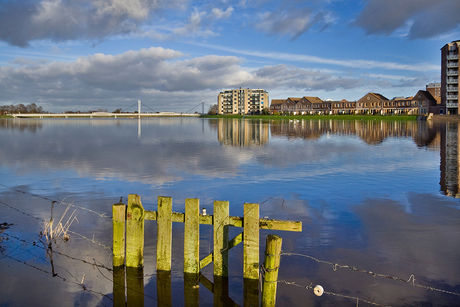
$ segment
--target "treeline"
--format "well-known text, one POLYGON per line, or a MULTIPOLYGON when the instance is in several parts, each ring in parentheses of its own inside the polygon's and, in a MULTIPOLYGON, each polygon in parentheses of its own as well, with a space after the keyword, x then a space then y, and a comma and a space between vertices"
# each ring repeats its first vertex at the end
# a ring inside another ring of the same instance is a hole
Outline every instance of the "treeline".
POLYGON ((33 103, 26 105, 22 104, 12 105, 8 105, 0 106, 0 115, 11 114, 17 114, 22 113, 20 114, 39 113, 44 113, 44 112, 41 106, 38 106, 34 103, 33 103))

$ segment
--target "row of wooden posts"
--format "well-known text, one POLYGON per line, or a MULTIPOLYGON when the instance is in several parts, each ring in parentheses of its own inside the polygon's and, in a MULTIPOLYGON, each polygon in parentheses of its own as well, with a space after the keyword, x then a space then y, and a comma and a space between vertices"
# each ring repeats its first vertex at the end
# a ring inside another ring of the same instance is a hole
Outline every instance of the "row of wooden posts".
MULTIPOLYGON (((128 205, 118 203, 113 205, 113 267, 142 268, 144 265, 144 220, 157 220, 157 254, 156 261, 157 271, 170 271, 172 258, 172 222, 179 222, 184 223, 184 274, 198 274, 204 267, 213 262, 214 266, 214 277, 228 277, 228 251, 240 243, 244 244, 243 269, 243 276, 245 280, 259 280, 259 229, 294 231, 302 231, 302 222, 265 219, 259 218, 259 204, 251 203, 244 203, 244 218, 229 216, 229 201, 214 201, 213 215, 207 215, 200 210, 199 199, 185 199, 185 213, 172 212, 172 197, 158 197, 157 211, 150 211, 144 210, 139 196, 131 193, 128 198, 128 205), (213 225, 213 252, 200 260, 200 224, 213 225), (228 231, 230 226, 237 227, 243 227, 243 232, 230 240, 228 231)), ((282 240, 279 236, 269 235, 267 239, 264 267, 264 281, 262 293, 262 305, 273 306, 276 299, 276 285, 282 240)))

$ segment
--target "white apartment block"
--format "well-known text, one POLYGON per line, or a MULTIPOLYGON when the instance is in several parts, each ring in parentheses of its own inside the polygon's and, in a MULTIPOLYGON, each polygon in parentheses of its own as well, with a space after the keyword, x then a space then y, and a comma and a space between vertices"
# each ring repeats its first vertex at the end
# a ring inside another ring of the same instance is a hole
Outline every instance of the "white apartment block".
POLYGON ((218 95, 218 114, 233 114, 248 115, 261 114, 263 109, 269 109, 269 96, 268 92, 262 89, 244 89, 240 88, 238 89, 234 89, 221 91, 218 95))

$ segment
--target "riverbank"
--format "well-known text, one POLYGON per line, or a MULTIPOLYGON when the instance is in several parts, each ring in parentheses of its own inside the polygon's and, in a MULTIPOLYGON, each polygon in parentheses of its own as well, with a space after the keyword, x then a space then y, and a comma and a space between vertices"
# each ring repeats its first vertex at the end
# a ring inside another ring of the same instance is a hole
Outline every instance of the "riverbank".
POLYGON ((302 119, 311 120, 371 120, 394 121, 413 121, 417 120, 417 115, 357 115, 293 115, 289 116, 275 115, 203 115, 202 118, 250 118, 259 119, 282 120, 298 120, 302 119))

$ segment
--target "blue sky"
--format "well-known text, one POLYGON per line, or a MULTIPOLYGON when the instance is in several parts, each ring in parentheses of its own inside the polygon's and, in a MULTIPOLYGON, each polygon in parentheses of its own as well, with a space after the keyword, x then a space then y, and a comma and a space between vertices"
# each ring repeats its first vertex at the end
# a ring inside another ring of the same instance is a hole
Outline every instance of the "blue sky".
POLYGON ((201 106, 192 109, 204 101, 206 110, 217 101, 217 95, 222 89, 239 88, 262 88, 268 91, 272 100, 290 97, 317 96, 325 100, 357 100, 369 92, 377 92, 389 98, 397 96, 411 96, 431 82, 440 82, 440 48, 446 43, 460 39, 460 0, 384 0, 350 1, 341 0, 281 1, 263 0, 247 1, 126 0, 0 0, 0 105, 35 103, 50 111, 106 109, 112 111, 118 108, 132 111, 138 99, 153 111, 201 111, 201 106))

